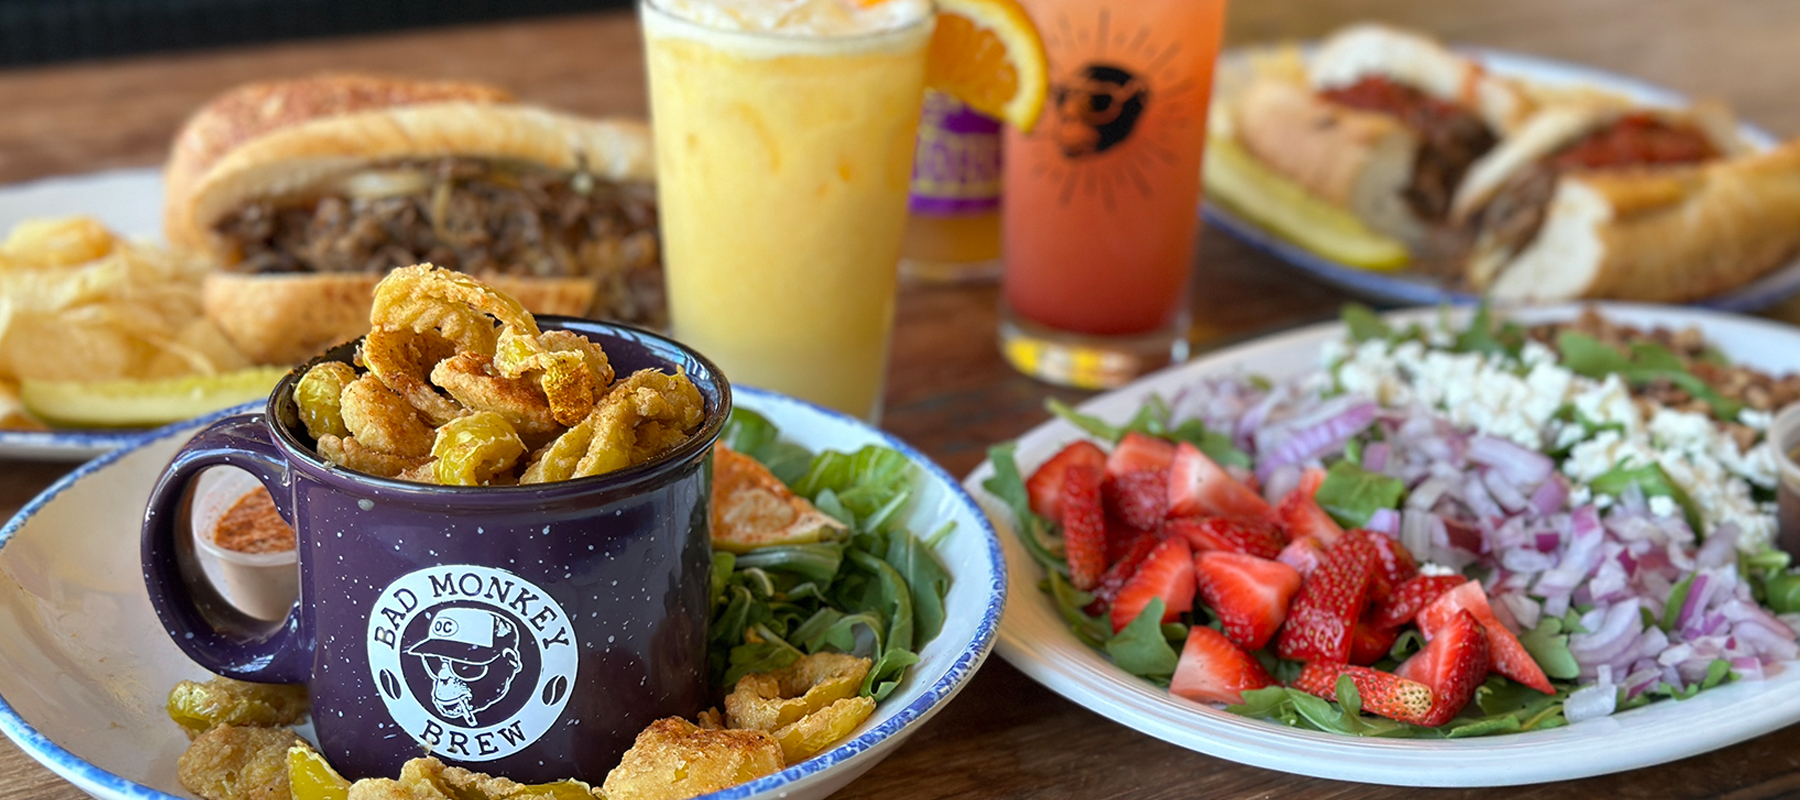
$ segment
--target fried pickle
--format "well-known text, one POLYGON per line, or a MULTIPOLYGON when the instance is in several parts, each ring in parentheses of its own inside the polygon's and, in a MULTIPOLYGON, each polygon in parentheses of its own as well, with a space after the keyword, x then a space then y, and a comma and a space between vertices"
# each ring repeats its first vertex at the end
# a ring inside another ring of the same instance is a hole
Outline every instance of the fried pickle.
POLYGON ((291 800, 288 773, 289 748, 305 744, 291 729, 280 727, 250 727, 219 725, 196 738, 178 760, 177 776, 183 786, 205 800, 291 800))
POLYGON ((606 800, 680 800, 734 786, 781 770, 786 766, 780 744, 768 732, 747 730, 708 730, 676 717, 656 721, 640 733, 617 767, 608 773, 601 790, 606 800))
POLYGON ((430 453, 435 438, 432 428, 425 425, 414 408, 382 381, 372 375, 365 375, 353 381, 345 387, 341 396, 341 409, 345 426, 364 447, 389 455, 403 457, 422 457, 430 453))
POLYGON ((269 727, 293 725, 304 719, 310 707, 305 686, 246 682, 218 676, 203 683, 183 680, 171 690, 166 703, 167 714, 193 739, 218 725, 269 727))
POLYGON ((604 349, 577 333, 561 330, 543 331, 516 300, 465 275, 423 264, 392 271, 377 287, 370 315, 371 331, 358 350, 357 363, 369 372, 359 378, 347 365, 319 365, 295 386, 295 398, 320 454, 333 463, 370 474, 418 482, 457 485, 507 485, 552 482, 607 473, 659 457, 692 437, 704 419, 704 399, 688 377, 644 370, 619 381, 604 349), (508 429, 467 419, 484 414, 498 415, 508 429), (333 406, 329 388, 342 384, 333 406))
MULTIPOLYGON (((595 795, 587 784, 572 779, 547 784, 525 785, 507 779, 446 765, 434 757, 409 760, 403 766, 399 779, 364 779, 351 784, 347 800, 592 800, 595 795)), ((293 800, 310 800, 297 797, 293 800)))

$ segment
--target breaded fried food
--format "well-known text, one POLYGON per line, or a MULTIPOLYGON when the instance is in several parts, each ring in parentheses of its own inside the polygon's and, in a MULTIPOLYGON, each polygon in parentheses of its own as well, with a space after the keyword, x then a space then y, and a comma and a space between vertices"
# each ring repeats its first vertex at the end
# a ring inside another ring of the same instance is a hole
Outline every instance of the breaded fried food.
POLYGON ((219 725, 270 727, 294 725, 304 719, 310 707, 305 686, 246 682, 217 676, 205 682, 182 681, 171 690, 166 705, 168 715, 193 739, 219 725))
POLYGON ((823 652, 802 657, 789 666, 770 672, 749 674, 740 679, 724 701, 728 727, 773 731, 823 709, 839 700, 855 696, 872 665, 871 660, 846 654, 823 652))
POLYGON ((752 673, 741 678, 725 701, 728 726, 735 729, 769 730, 781 745, 787 764, 810 758, 851 734, 874 710, 876 703, 872 698, 856 696, 873 663, 870 659, 845 654, 824 652, 805 656, 787 667, 765 673, 752 673))
POLYGON ((745 730, 708 730, 676 717, 658 720, 641 732, 618 766, 609 773, 601 789, 606 800, 682 800, 733 786, 779 771, 785 767, 781 745, 768 732, 745 730))
POLYGON ((735 452, 721 442, 715 444, 711 535, 714 549, 743 554, 761 546, 811 543, 844 530, 844 524, 817 510, 810 501, 797 495, 755 458, 735 452))
MULTIPOLYGON (((591 788, 581 781, 567 780, 546 784, 529 785, 444 764, 436 758, 427 757, 411 760, 404 764, 399 779, 367 779, 356 781, 349 789, 348 800, 591 800, 595 796, 591 788)), ((297 797, 293 800, 310 800, 297 797)))
POLYGON ((542 434, 556 431, 559 427, 545 394, 537 382, 523 377, 509 379, 495 371, 491 357, 481 353, 461 352, 436 364, 431 371, 431 382, 440 387, 465 408, 477 412, 491 412, 499 414, 521 434, 542 434))
POLYGON ((341 410, 345 426, 358 441, 368 448, 390 455, 404 457, 421 457, 430 453, 434 439, 433 429, 425 424, 411 405, 379 379, 370 374, 348 383, 341 396, 341 410))
POLYGON ((423 264, 394 270, 377 286, 370 314, 371 328, 355 357, 365 374, 346 364, 318 364, 294 387, 294 400, 320 455, 332 463, 379 476, 424 483, 475 486, 554 482, 609 473, 659 457, 692 437, 704 421, 705 400, 688 376, 645 369, 618 381, 604 349, 576 332, 542 329, 517 300, 466 275, 423 264))
POLYGON ((178 778, 183 786, 204 800, 291 800, 288 772, 288 751, 293 745, 305 743, 292 730, 284 727, 257 727, 219 725, 196 738, 178 760, 178 778))

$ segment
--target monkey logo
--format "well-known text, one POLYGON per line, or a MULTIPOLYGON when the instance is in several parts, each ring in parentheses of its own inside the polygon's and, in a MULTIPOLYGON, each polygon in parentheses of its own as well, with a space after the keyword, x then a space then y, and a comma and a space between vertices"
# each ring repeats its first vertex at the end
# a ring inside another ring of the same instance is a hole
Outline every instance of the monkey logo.
POLYGON ((394 580, 377 599, 369 624, 368 650, 375 688, 397 725, 434 753, 446 759, 465 762, 489 761, 517 753, 542 736, 560 717, 574 681, 579 658, 573 629, 558 603, 540 588, 507 571, 482 566, 448 565, 419 570, 394 580))
POLYGON ((406 648, 406 654, 421 658, 432 681, 430 700, 438 715, 448 721, 461 720, 470 728, 479 726, 476 714, 486 710, 505 698, 522 669, 516 625, 495 613, 481 608, 445 608, 435 612, 430 619, 427 638, 406 648))
POLYGON ((1106 151, 1130 138, 1150 99, 1150 91, 1146 82, 1124 69, 1106 64, 1090 64, 1077 71, 1075 75, 1052 86, 1050 99, 1058 114, 1051 134, 1069 159, 1089 157, 1106 151))

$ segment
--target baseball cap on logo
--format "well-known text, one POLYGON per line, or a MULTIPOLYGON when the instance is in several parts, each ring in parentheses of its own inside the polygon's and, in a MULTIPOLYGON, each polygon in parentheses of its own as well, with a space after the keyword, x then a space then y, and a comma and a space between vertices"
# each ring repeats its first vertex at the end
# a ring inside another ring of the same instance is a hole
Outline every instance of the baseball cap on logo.
POLYGON ((439 656, 460 662, 481 664, 491 662, 507 649, 518 650, 518 634, 514 625, 493 612, 478 608, 446 608, 436 612, 429 625, 427 638, 408 647, 405 652, 410 655, 439 656))

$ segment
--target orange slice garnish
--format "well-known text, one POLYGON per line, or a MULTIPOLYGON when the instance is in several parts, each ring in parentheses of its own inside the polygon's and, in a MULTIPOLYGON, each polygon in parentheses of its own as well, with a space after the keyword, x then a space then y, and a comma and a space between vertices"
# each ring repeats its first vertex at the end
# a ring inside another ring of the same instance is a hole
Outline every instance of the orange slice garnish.
POLYGON ((1030 132, 1041 114, 1047 93, 1048 68, 1044 47, 1033 22, 1016 0, 937 0, 938 16, 927 73, 927 86, 952 95, 977 111, 1002 120, 1025 132, 1030 132))

